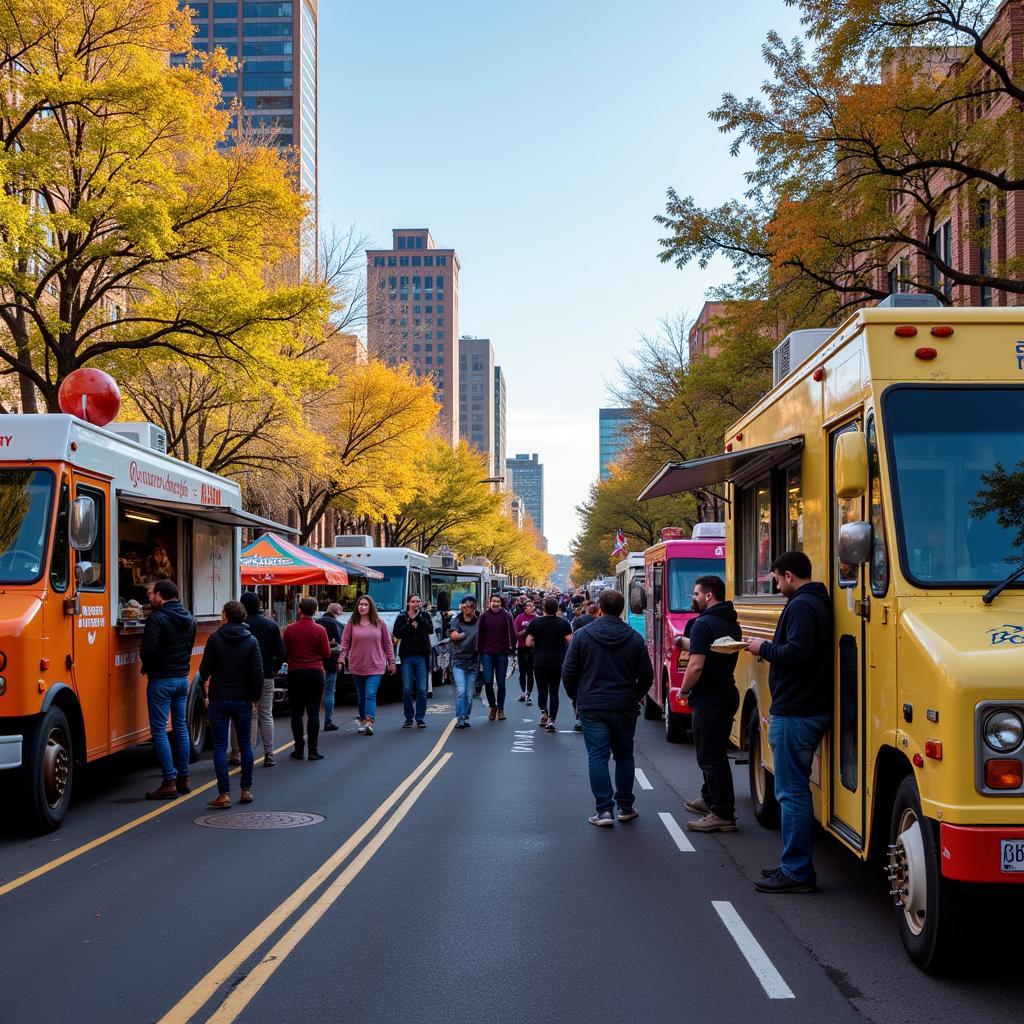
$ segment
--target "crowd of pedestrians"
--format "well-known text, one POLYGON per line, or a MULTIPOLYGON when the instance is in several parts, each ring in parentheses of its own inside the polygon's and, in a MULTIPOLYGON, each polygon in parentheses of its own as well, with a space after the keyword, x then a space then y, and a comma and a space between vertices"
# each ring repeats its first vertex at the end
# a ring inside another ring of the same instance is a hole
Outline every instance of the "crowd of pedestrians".
MULTIPOLYGON (((833 623, 829 590, 812 579, 812 564, 802 552, 785 552, 771 565, 776 587, 787 600, 772 641, 744 637, 723 580, 711 574, 696 579, 691 597, 695 617, 677 643, 689 655, 681 687, 691 709, 696 758, 704 780, 699 794, 683 803, 696 816, 687 827, 696 832, 733 832, 737 829, 734 787, 728 755, 729 735, 740 700, 734 673, 742 649, 768 663, 772 702, 768 737, 774 760, 774 790, 781 809, 782 851, 777 865, 764 869, 755 887, 766 893, 815 891, 817 880, 812 858, 813 818, 810 779, 813 755, 827 728, 831 715, 833 623), (728 653, 715 648, 720 641, 737 641, 728 653)), ((435 623, 415 594, 389 630, 369 595, 360 596, 346 624, 340 606, 332 603, 318 620, 318 601, 308 596, 298 602, 298 619, 282 630, 262 610, 257 595, 247 593, 223 606, 221 627, 207 639, 198 673, 213 735, 217 796, 208 803, 213 808, 231 807, 229 766, 240 765, 240 803, 253 802, 254 750, 262 743, 264 767, 274 767, 274 678, 286 662, 294 760, 319 761, 320 708, 324 707, 324 731, 332 731, 337 677, 344 670, 353 679, 358 701, 358 735, 374 736, 378 688, 400 663, 405 729, 424 728, 435 623)), ((595 810, 588 821, 603 829, 636 819, 633 746, 640 706, 654 679, 644 638, 623 620, 624 595, 607 589, 591 604, 583 594, 542 597, 526 594, 507 607, 501 596, 492 594, 482 614, 473 596, 462 598, 457 615, 441 617, 449 639, 457 730, 470 728, 474 698, 485 690, 489 722, 505 721, 506 684, 513 658, 518 670, 521 703, 532 706, 535 689, 541 729, 556 733, 562 686, 572 703, 585 745, 595 810)), ((155 582, 141 647, 153 741, 163 780, 146 798, 160 801, 190 793, 189 668, 197 627, 170 579, 155 582)))

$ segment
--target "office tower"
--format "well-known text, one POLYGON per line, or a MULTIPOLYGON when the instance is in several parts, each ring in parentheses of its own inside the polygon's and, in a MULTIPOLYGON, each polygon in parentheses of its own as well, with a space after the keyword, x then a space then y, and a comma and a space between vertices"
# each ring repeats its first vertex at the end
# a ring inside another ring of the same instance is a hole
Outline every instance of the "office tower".
POLYGON ((526 512, 531 518, 539 534, 543 535, 544 529, 543 502, 544 502, 543 465, 539 463, 539 456, 535 453, 531 455, 518 453, 514 458, 506 458, 506 482, 511 490, 522 499, 526 512))
MULTIPOLYGON (((501 366, 494 366, 494 397, 493 401, 494 419, 494 453, 493 457, 494 473, 499 476, 503 474, 506 460, 506 385, 501 366)), ((507 486, 507 479, 498 489, 505 490, 507 486)))
MULTIPOLYGON (((252 131, 284 149, 297 150, 299 184, 313 198, 314 210, 318 192, 317 0, 286 0, 275 2, 212 2, 208 0, 188 0, 187 6, 195 11, 193 45, 198 51, 220 47, 239 62, 236 74, 222 77, 223 105, 236 108, 239 114, 233 121, 231 132, 252 131)), ((181 54, 171 58, 175 64, 186 60, 181 54)))
POLYGON ((603 482, 609 479, 611 466, 630 443, 633 426, 633 418, 629 409, 609 408, 600 408, 599 413, 599 452, 600 478, 603 482))
POLYGON ((459 339, 459 413, 460 435, 468 443, 486 456, 487 476, 501 475, 493 463, 494 441, 494 353, 491 342, 487 339, 464 336, 459 339))
POLYGON ((441 409, 441 422, 445 437, 455 444, 459 437, 459 365, 456 346, 458 322, 458 280, 460 265, 454 249, 437 249, 428 229, 393 229, 393 249, 367 251, 367 338, 369 356, 392 364, 407 363, 418 376, 431 378, 441 409))

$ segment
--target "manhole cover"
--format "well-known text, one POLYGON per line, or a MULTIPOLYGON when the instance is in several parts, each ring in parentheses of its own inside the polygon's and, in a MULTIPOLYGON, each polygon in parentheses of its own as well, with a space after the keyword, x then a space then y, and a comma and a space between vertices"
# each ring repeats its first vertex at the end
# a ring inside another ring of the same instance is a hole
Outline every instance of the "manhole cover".
POLYGON ((251 830, 267 830, 297 828, 319 824, 325 820, 324 816, 316 814, 299 812, 262 811, 258 812, 235 812, 226 814, 222 813, 206 815, 193 819, 196 825, 213 828, 251 830))

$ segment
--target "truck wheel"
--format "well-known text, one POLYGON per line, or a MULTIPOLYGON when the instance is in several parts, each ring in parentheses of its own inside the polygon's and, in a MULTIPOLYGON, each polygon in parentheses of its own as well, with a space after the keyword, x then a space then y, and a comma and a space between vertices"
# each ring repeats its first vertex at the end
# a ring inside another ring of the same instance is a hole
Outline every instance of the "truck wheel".
POLYGON ((190 749, 189 756, 189 764, 197 762, 202 752, 205 748, 208 728, 204 689, 198 681, 193 683, 188 698, 186 708, 186 722, 189 734, 190 749))
POLYGON ((72 733, 64 712, 58 707, 52 707, 37 720, 24 741, 25 760, 20 770, 19 789, 22 812, 27 825, 39 833, 52 832, 60 826, 66 816, 70 803, 74 778, 75 756, 72 733))
POLYGON ((644 697, 643 710, 643 716, 645 720, 659 720, 662 716, 662 711, 660 707, 652 698, 649 693, 644 697))
POLYGON ((762 762, 762 736, 758 714, 755 710, 748 724, 747 738, 749 787, 756 819, 761 826, 773 829, 778 828, 780 819, 780 808, 775 796, 773 774, 766 769, 762 762))
POLYGON ((908 775, 901 783, 896 793, 891 820, 888 871, 891 893, 895 902, 896 923, 905 948, 911 959, 926 972, 938 972, 949 964, 957 950, 964 908, 964 891, 958 884, 942 877, 938 823, 923 816, 915 777, 908 775))
POLYGON ((667 693, 666 694, 664 712, 665 737, 668 743, 682 743, 686 738, 689 721, 687 716, 672 711, 667 693))

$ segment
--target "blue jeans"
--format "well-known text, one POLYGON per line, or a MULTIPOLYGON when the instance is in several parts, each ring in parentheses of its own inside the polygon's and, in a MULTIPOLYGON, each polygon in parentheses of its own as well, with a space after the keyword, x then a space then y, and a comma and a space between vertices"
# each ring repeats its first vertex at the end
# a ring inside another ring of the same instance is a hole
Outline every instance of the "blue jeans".
POLYGON ((401 673, 405 719, 410 722, 414 716, 414 708, 412 695, 414 686, 416 690, 415 718, 418 723, 424 721, 426 709, 427 675, 427 660, 425 656, 419 655, 410 655, 401 657, 401 673))
POLYGON ((484 654, 481 658, 484 685, 488 703, 490 707, 504 708, 506 693, 506 679, 508 671, 509 654, 484 654), (494 684, 495 676, 497 677, 497 699, 495 695, 494 684))
POLYGON ((335 671, 325 673, 324 707, 325 725, 332 723, 333 710, 335 705, 335 696, 337 677, 338 673, 335 671))
POLYGON ((189 761, 191 745, 186 719, 186 709, 189 687, 188 677, 149 680, 147 684, 147 699, 150 728, 155 751, 165 781, 188 777, 190 773, 189 761), (167 735, 167 722, 170 714, 174 744, 173 751, 167 735))
POLYGON ((456 717, 460 719, 466 719, 470 717, 475 692, 478 666, 476 661, 462 662, 453 661, 451 666, 456 689, 456 717))
POLYGON ((616 803, 621 808, 632 808, 634 800, 635 765, 633 747, 638 711, 580 710, 580 718, 584 740, 588 754, 589 779, 598 812, 612 809, 616 803), (608 764, 610 755, 615 758, 615 786, 614 793, 608 764))
POLYGON ((378 688, 382 678, 381 674, 363 676, 359 675, 352 675, 358 698, 358 714, 360 719, 375 719, 376 713, 378 688))
MULTIPOLYGON (((230 740, 230 728, 233 723, 238 737, 250 737, 252 728, 252 702, 233 700, 211 700, 209 706, 209 720, 213 734, 214 746, 213 758, 219 793, 226 794, 230 792, 228 760, 228 748, 230 740)), ((252 789, 252 782, 254 757, 252 743, 243 741, 240 745, 241 769, 241 789, 252 789)))
POLYGON ((812 863, 813 824, 813 806, 809 783, 814 753, 828 725, 829 719, 825 716, 802 717, 773 715, 769 725, 769 742, 773 752, 775 795, 781 807, 781 829, 783 849, 778 867, 790 878, 802 882, 810 880, 814 874, 812 863))

